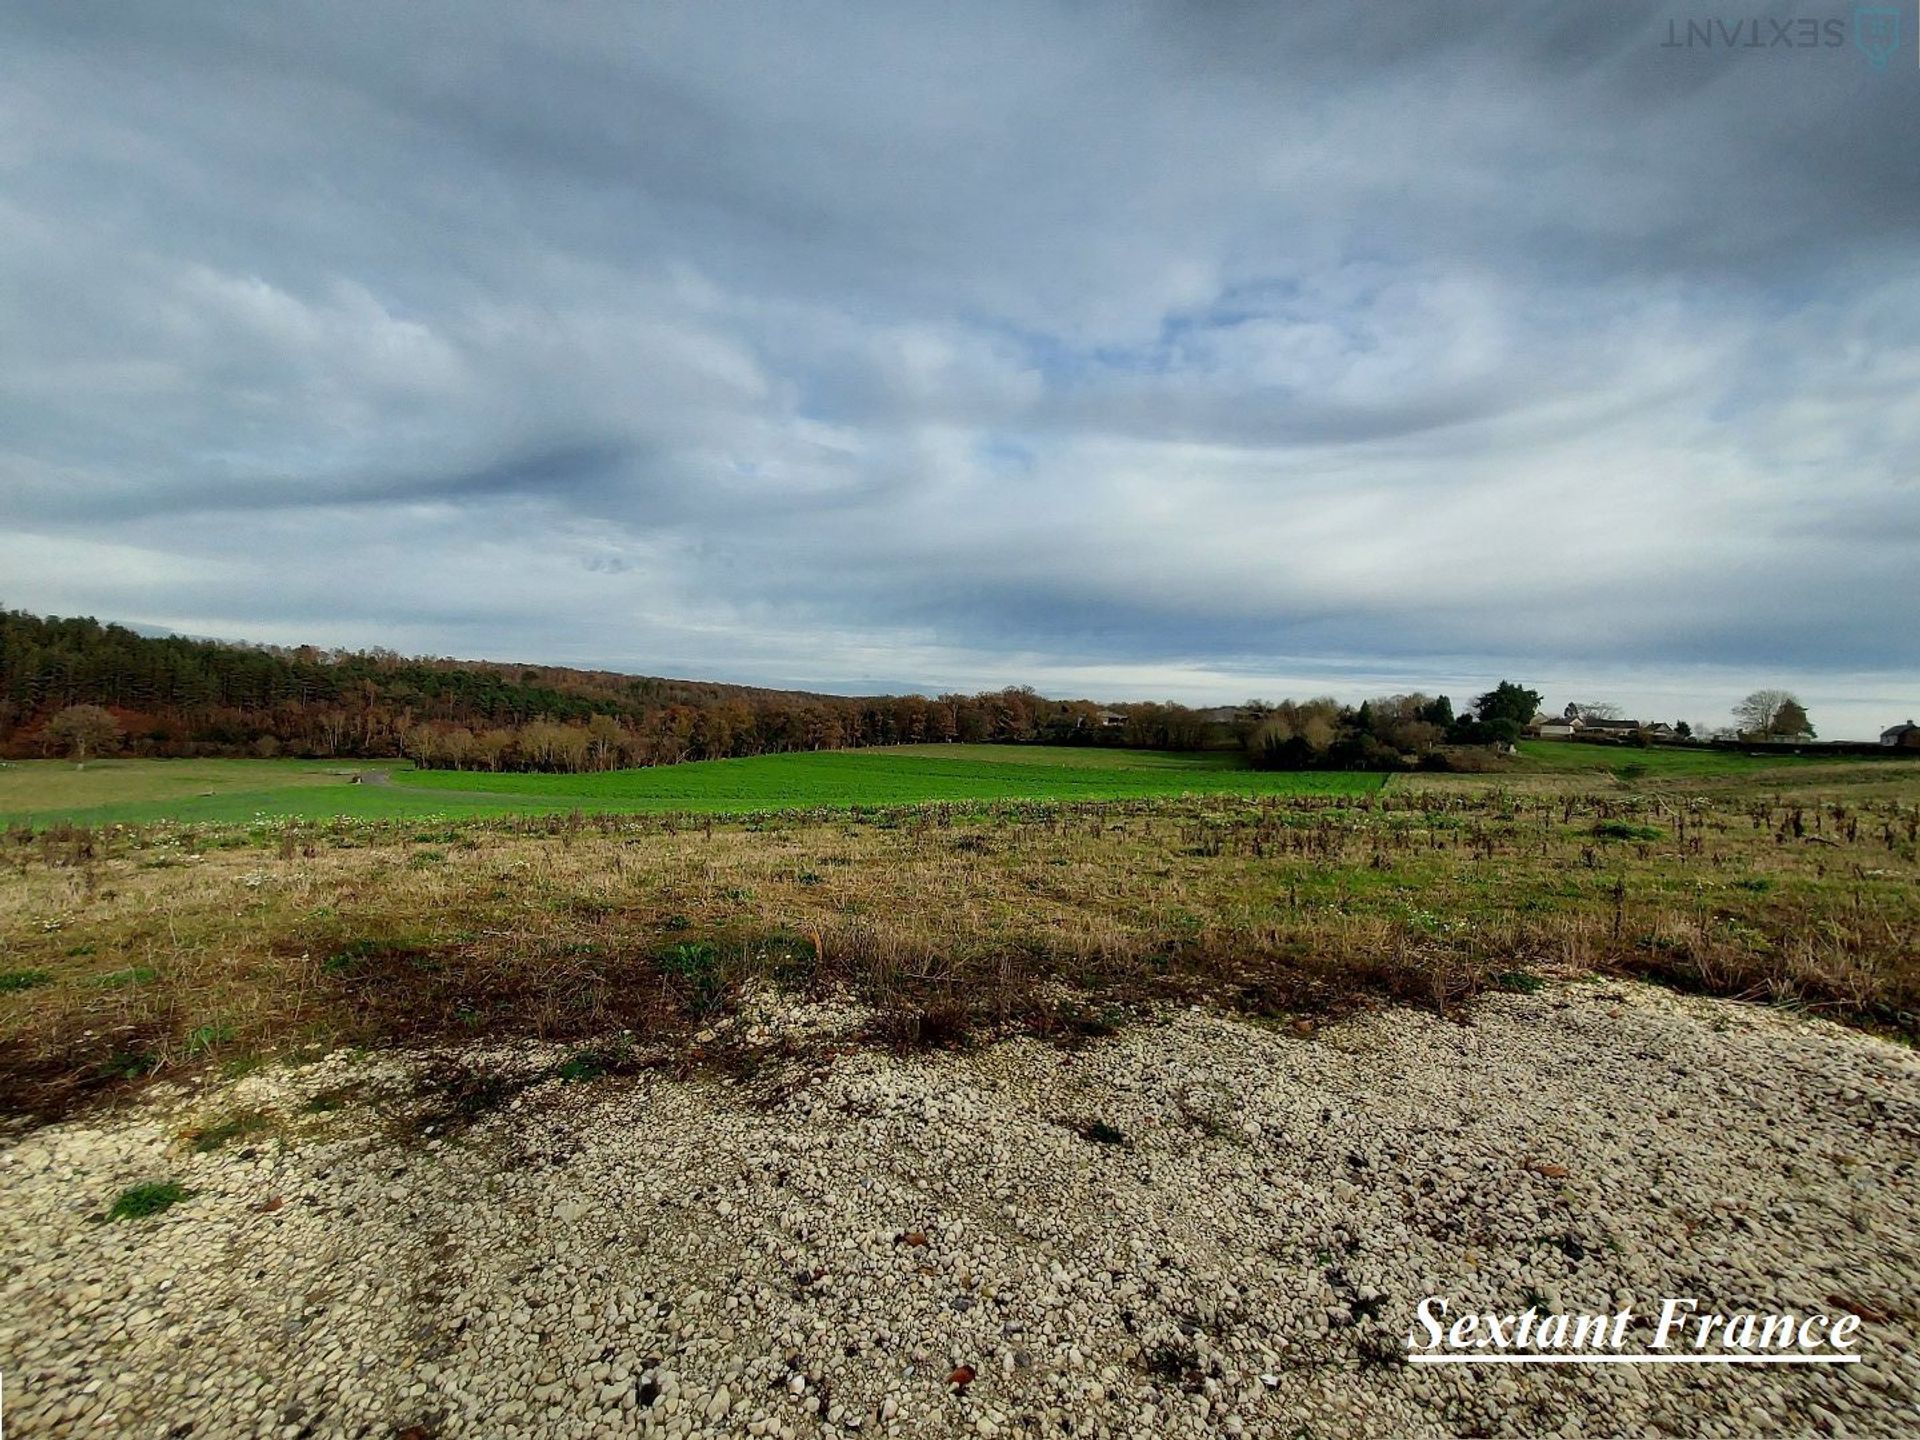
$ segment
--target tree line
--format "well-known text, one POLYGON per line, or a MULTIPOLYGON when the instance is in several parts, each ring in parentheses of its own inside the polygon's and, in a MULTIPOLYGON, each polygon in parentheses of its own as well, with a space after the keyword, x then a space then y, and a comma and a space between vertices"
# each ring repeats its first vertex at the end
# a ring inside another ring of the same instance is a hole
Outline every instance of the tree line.
POLYGON ((1050 700, 1025 687, 969 695, 852 697, 551 667, 401 656, 390 651, 247 645, 141 633, 92 620, 0 611, 0 754, 16 757, 86 750, 162 757, 287 755, 309 758, 408 758, 423 766, 477 770, 597 770, 795 751, 943 741, 1120 745, 1140 748, 1199 749, 1219 738, 1203 714, 1175 704, 1143 703, 1101 707, 1084 700, 1050 700))
MULTIPOLYGON (((247 645, 141 633, 92 620, 0 611, 0 755, 133 755, 407 759, 424 768, 583 772, 798 751, 946 741, 1109 746, 1180 751, 1238 747, 1257 768, 1382 770, 1454 765, 1465 747, 1504 747, 1517 741, 1541 708, 1541 692, 1504 679, 1457 714, 1448 695, 1398 694, 1352 706, 1327 698, 1197 710, 1167 701, 1114 704, 1049 699, 1024 686, 974 694, 851 697, 543 666, 402 656, 390 651, 247 645)), ((1811 736, 1807 713, 1787 691, 1757 691, 1737 709, 1741 735, 1768 740, 1811 736)))

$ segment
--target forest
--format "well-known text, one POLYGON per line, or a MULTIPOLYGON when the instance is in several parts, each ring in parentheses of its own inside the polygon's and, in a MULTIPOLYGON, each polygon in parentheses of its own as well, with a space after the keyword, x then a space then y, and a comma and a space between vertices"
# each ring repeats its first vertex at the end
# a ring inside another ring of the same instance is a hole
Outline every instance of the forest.
POLYGON ((0 757, 120 753, 146 757, 405 758, 426 769, 587 772, 790 752, 938 742, 1086 745, 1177 751, 1238 748, 1256 769, 1394 770, 1419 765, 1459 769, 1462 749, 1514 742, 1541 702, 1540 692, 1504 681, 1457 716, 1448 697, 1415 693, 1348 706, 1329 698, 1196 709, 1169 702, 1096 703, 1045 698, 1026 686, 973 694, 853 697, 535 665, 404 656, 389 651, 275 647, 140 633, 121 625, 0 610, 0 757))
POLYGON ((1102 708, 1084 700, 1049 700, 1024 687, 972 695, 853 697, 532 665, 401 656, 389 651, 275 647, 141 634, 121 625, 0 611, 0 754, 19 759, 67 751, 58 715, 80 705, 105 711, 115 725, 109 744, 121 753, 153 757, 260 756, 408 758, 423 766, 480 770, 600 770, 795 751, 946 741, 1122 745, 1135 748, 1189 750, 1236 742, 1202 712, 1155 702, 1102 708))

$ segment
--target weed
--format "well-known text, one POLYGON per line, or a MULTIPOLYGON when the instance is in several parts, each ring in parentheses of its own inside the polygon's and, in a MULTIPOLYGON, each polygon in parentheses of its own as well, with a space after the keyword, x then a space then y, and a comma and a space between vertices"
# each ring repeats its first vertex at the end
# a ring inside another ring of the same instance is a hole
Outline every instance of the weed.
POLYGON ((0 993, 16 993, 51 983, 53 979, 51 972, 43 969, 21 969, 0 972, 0 993))
POLYGON ((194 1193, 176 1181, 139 1183, 123 1191, 114 1201, 108 1212, 108 1218, 115 1221, 146 1218, 156 1215, 191 1197, 194 1193))
POLYGON ((200 1154, 218 1150, 229 1143, 273 1130, 276 1124, 268 1115, 257 1111, 240 1112, 217 1123, 190 1131, 184 1137, 192 1149, 200 1154))
POLYGON ((576 1051, 553 1067, 552 1074, 564 1083, 579 1083, 595 1080, 623 1066, 631 1058, 628 1053, 593 1047, 576 1051))
POLYGON ((1649 841, 1661 838, 1663 832, 1659 827, 1620 820, 1601 820, 1592 825, 1591 832, 1595 837, 1605 840, 1649 841))
POLYGON ((1545 988, 1545 982, 1541 977, 1525 972, 1502 972, 1492 976, 1492 986, 1499 990, 1512 993, 1527 994, 1537 993, 1545 988))
POLYGON ((657 959, 658 968, 670 975, 699 985, 712 980, 717 964, 717 948, 710 941, 694 941, 675 944, 660 954, 657 959))
POLYGON ((157 1057, 147 1051, 135 1049, 117 1050, 100 1062, 98 1069, 105 1078, 120 1080, 132 1080, 146 1075, 157 1069, 160 1063, 157 1057))
POLYGON ((193 1028, 188 1037, 187 1050, 188 1056, 200 1056, 232 1041, 234 1034, 232 1027, 221 1023, 207 1023, 193 1028))

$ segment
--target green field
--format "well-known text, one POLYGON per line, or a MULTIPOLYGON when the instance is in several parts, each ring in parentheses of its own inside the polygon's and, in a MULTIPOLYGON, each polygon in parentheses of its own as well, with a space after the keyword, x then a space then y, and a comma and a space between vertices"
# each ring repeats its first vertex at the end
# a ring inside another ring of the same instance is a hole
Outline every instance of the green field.
POLYGON ((235 760, 184 761, 108 760, 77 770, 65 762, 31 761, 0 766, 0 823, 229 822, 265 817, 388 817, 566 811, 735 813, 784 809, 1033 800, 1119 799, 1190 794, 1360 794, 1380 787, 1381 775, 1254 772, 1230 753, 1183 755, 1155 752, 971 745, 938 745, 780 755, 578 775, 415 771, 402 763, 235 760), (372 783, 353 784, 356 765, 372 783))
POLYGON ((1608 745, 1549 740, 1521 741, 1515 773, 1583 774, 1604 771, 1624 780, 1645 777, 1684 778, 1726 776, 1751 776, 1766 770, 1791 770, 1813 765, 1832 765, 1846 761, 1795 756, 1751 756, 1733 751, 1608 745))
MULTIPOLYGON (((1186 795, 1355 795, 1378 789, 1388 778, 1374 773, 1252 771, 1233 752, 1181 753, 1061 747, 947 744, 788 754, 586 774, 483 773, 415 770, 404 761, 198 760, 101 759, 79 769, 61 760, 0 763, 0 824, 193 822, 230 823, 265 818, 393 818, 567 812, 683 812, 721 814, 776 810, 1031 800, 1117 800, 1186 795)), ((1623 787, 1806 784, 1822 778, 1853 788, 1915 769, 1877 759, 1756 758, 1730 752, 1593 746, 1550 741, 1522 743, 1519 754, 1484 774, 1407 776, 1400 782, 1481 790, 1492 784, 1623 787)))

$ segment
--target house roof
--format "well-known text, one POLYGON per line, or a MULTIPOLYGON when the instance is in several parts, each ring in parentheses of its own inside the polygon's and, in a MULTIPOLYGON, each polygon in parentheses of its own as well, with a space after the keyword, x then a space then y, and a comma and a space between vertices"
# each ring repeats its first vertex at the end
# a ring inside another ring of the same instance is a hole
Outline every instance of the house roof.
POLYGON ((1916 725, 1914 721, 1909 720, 1903 724, 1895 725, 1881 732, 1881 738, 1899 737, 1920 729, 1920 725, 1916 725))

